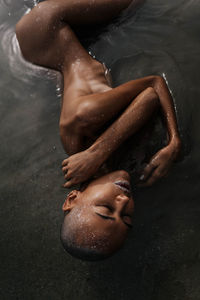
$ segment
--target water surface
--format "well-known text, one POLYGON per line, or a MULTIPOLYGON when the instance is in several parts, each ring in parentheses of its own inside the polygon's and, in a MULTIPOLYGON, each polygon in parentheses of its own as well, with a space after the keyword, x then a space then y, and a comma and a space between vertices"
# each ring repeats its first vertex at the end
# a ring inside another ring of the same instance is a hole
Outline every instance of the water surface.
MULTIPOLYGON (((169 176, 153 187, 136 192, 136 207, 133 230, 125 248, 111 259, 100 263, 87 263, 76 260, 64 253, 59 241, 59 230, 62 217, 61 206, 66 193, 60 187, 63 181, 62 174, 59 168, 61 162, 65 155, 59 139, 58 125, 62 87, 61 78, 58 73, 37 67, 27 63, 22 59, 14 32, 14 26, 21 16, 34 6, 35 2, 28 0, 0 0, 0 118, 0 127, 1 145, 0 150, 1 222, 0 228, 2 265, 1 270, 1 299, 46 299, 50 300, 69 299, 91 299, 178 300, 198 300, 200 296, 200 267, 199 263, 200 253, 200 226, 199 215, 200 209, 199 166, 200 154, 199 150, 200 138, 200 87, 199 83, 200 51, 200 41, 199 37, 200 27, 200 2, 196 0, 182 0, 172 1, 150 0, 135 14, 130 9, 99 35, 90 37, 88 50, 111 69, 115 85, 122 83, 135 78, 152 74, 159 74, 165 77, 173 96, 180 130, 184 146, 184 158, 173 167, 169 176)), ((158 130, 157 146, 161 138, 160 131, 158 130)))

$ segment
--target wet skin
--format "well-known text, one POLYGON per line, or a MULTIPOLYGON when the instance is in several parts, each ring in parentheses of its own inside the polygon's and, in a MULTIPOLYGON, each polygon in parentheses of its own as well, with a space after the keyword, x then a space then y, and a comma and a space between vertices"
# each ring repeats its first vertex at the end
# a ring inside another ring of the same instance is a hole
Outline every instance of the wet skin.
MULTIPOLYGON (((92 4, 87 0, 81 2, 60 0, 48 0, 39 4, 27 15, 22 18, 16 27, 16 33, 24 57, 33 63, 58 70, 63 74, 64 84, 63 100, 60 119, 60 134, 64 149, 70 157, 63 161, 63 170, 67 183, 63 186, 67 188, 91 178, 108 158, 125 140, 143 127, 160 106, 165 121, 168 133, 168 145, 156 153, 144 170, 141 177, 143 184, 147 186, 151 185, 160 178, 166 175, 172 164, 180 152, 180 140, 172 98, 164 79, 154 75, 130 81, 115 88, 111 87, 102 64, 92 58, 82 46, 68 24, 79 25, 92 24, 96 22, 103 23, 110 20, 133 1, 109 0, 94 1, 92 4), (116 117, 116 120, 102 134, 98 134, 108 121, 116 117), (36 34, 33 34, 33 27, 36 34)), ((135 5, 142 1, 134 1, 135 5)))
MULTIPOLYGON (((67 188, 90 179, 90 185, 83 191, 73 191, 68 197, 62 209, 72 209, 75 204, 81 206, 94 228, 105 230, 110 234, 116 230, 120 232, 119 239, 124 236, 128 228, 127 224, 129 217, 123 215, 125 208, 125 214, 129 212, 132 200, 127 197, 122 190, 111 181, 112 173, 93 181, 93 177, 112 154, 124 141, 143 127, 156 111, 160 108, 165 122, 168 134, 168 145, 156 153, 149 162, 142 174, 141 179, 142 185, 149 186, 167 174, 172 164, 176 159, 180 151, 181 145, 172 98, 165 81, 162 77, 154 75, 134 80, 113 88, 102 64, 92 58, 82 46, 69 25, 80 25, 102 23, 109 21, 116 16, 132 2, 131 0, 96 0, 91 3, 89 0, 78 1, 74 0, 48 0, 39 4, 27 15, 20 20, 16 27, 16 34, 24 57, 29 61, 35 64, 54 69, 62 73, 64 85, 63 99, 60 118, 60 134, 62 143, 66 152, 70 157, 63 161, 62 168, 66 182, 63 186, 67 188), (98 203, 105 204, 104 201, 109 202, 112 208, 97 205, 98 203), (105 130, 105 124, 114 119, 113 123, 105 130)), ((143 1, 137 0, 135 4, 143 1)))
POLYGON ((105 175, 92 181, 91 182, 84 191, 72 191, 68 196, 63 206, 63 211, 64 211, 70 214, 76 206, 81 208, 81 217, 84 221, 87 220, 87 227, 90 227, 86 234, 84 234, 84 241, 82 235, 79 236, 79 245, 88 246, 91 240, 90 235, 107 237, 110 242, 109 251, 111 252, 120 247, 127 235, 128 231, 132 226, 132 217, 134 208, 134 204, 130 188, 130 178, 128 173, 124 171, 117 171, 105 175))

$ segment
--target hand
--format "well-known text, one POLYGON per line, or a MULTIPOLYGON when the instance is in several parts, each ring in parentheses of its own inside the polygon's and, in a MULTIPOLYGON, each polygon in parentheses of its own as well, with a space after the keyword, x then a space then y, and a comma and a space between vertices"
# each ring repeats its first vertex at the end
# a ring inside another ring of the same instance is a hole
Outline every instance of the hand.
POLYGON ((64 176, 67 181, 63 186, 64 187, 69 188, 74 185, 79 183, 84 182, 88 179, 93 175, 94 175, 99 168, 101 164, 99 157, 87 150, 80 152, 73 155, 66 159, 62 162, 62 170, 64 174, 64 176))
POLYGON ((169 170, 173 163, 176 159, 179 153, 180 149, 180 147, 174 146, 176 145, 172 143, 170 144, 159 151, 154 155, 148 164, 144 169, 142 174, 140 177, 140 181, 139 186, 150 186, 158 180, 163 177, 167 175, 169 170))

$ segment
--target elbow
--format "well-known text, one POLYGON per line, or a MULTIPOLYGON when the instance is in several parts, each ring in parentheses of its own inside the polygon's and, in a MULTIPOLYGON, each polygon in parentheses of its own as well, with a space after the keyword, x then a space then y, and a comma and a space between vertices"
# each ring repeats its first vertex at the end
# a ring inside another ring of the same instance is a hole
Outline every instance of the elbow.
POLYGON ((68 120, 62 120, 64 119, 60 120, 59 126, 59 130, 61 139, 68 135, 69 129, 69 122, 66 121, 68 120))
POLYGON ((91 102, 83 101, 84 102, 80 103, 77 109, 75 116, 75 127, 78 131, 83 133, 86 134, 89 129, 90 131, 91 122, 92 124, 91 120, 94 116, 93 115, 93 105, 91 102))
POLYGON ((60 136, 64 136, 72 134, 79 135, 84 135, 91 129, 90 127, 91 123, 89 122, 90 118, 90 105, 84 102, 79 104, 75 112, 70 114, 71 115, 68 114, 63 118, 60 119, 59 130, 60 128, 60 136))
POLYGON ((165 84, 165 81, 163 77, 159 75, 155 75, 153 76, 152 77, 152 87, 156 89, 164 85, 162 84, 165 84))

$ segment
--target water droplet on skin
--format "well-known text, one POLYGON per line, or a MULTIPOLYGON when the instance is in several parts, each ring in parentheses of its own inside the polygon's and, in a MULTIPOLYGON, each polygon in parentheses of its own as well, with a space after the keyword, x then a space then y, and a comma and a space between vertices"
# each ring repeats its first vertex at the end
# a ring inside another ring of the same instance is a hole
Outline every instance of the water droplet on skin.
POLYGON ((31 10, 32 9, 28 8, 25 13, 25 15, 29 14, 31 10))

